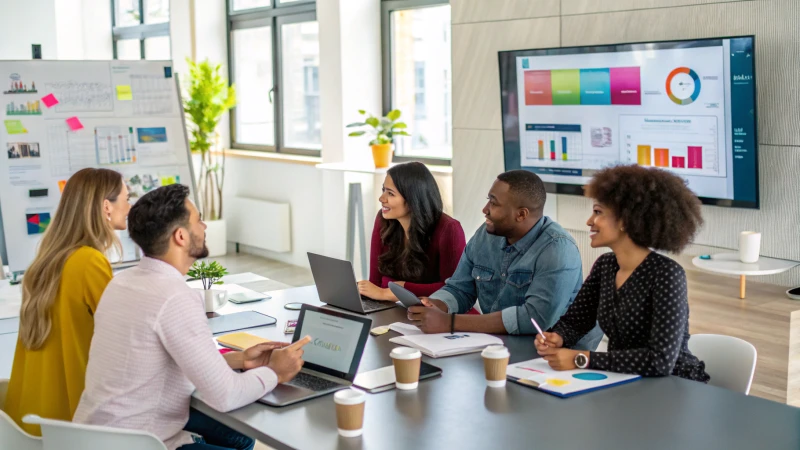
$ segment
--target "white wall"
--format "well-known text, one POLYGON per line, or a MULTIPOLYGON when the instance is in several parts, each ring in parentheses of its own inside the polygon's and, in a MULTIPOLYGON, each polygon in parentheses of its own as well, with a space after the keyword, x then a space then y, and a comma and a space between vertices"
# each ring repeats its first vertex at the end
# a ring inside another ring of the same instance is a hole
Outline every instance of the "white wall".
POLYGON ((24 1, 2 0, 2 6, 0 6, 0 59, 11 60, 31 60, 31 44, 42 44, 42 59, 57 59, 57 38, 56 29, 55 0, 28 0, 24 1))

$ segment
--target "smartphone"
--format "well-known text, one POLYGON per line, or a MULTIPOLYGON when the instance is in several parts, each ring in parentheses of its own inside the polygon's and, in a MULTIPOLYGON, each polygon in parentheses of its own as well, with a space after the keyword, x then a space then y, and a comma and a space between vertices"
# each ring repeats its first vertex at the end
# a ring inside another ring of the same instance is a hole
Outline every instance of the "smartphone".
POLYGON ((396 296, 403 306, 407 308, 413 306, 418 306, 423 305, 417 296, 407 289, 393 282, 389 282, 388 286, 392 293, 396 296))
MULTIPOLYGON (((395 374, 393 365, 371 371, 357 374, 353 384, 357 387, 365 390, 370 393, 377 393, 395 389, 395 374)), ((420 380, 436 377, 442 373, 442 369, 422 361, 420 367, 420 380)))
POLYGON ((232 303, 239 304, 259 301, 269 299, 271 298, 271 296, 253 291, 249 292, 242 292, 230 294, 227 300, 232 303))

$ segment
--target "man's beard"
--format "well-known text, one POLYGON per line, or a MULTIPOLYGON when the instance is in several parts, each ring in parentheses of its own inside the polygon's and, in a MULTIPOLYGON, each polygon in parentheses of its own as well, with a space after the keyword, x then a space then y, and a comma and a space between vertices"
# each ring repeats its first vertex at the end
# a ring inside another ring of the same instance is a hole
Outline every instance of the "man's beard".
POLYGON ((193 233, 190 232, 190 237, 191 241, 189 251, 189 256, 197 259, 201 259, 206 257, 209 255, 209 251, 206 245, 205 238, 205 234, 203 234, 202 238, 198 239, 196 237, 193 233))

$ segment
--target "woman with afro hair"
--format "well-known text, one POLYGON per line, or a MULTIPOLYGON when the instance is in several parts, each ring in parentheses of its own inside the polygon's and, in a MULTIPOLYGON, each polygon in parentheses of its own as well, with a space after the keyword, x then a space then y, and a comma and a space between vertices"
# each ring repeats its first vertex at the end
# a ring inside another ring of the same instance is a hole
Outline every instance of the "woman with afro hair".
POLYGON ((699 201, 680 177, 662 170, 631 165, 604 168, 593 177, 586 189, 586 195, 594 200, 592 215, 587 222, 592 248, 609 247, 612 251, 597 260, 574 301, 564 315, 549 332, 536 336, 535 343, 538 352, 557 370, 584 368, 650 376, 672 375, 706 383, 711 378, 705 371, 705 364, 689 352, 687 281, 684 270, 678 263, 656 251, 679 252, 687 246, 703 223, 699 201), (609 340, 607 352, 589 352, 570 350, 572 346, 595 326, 597 321, 609 340))

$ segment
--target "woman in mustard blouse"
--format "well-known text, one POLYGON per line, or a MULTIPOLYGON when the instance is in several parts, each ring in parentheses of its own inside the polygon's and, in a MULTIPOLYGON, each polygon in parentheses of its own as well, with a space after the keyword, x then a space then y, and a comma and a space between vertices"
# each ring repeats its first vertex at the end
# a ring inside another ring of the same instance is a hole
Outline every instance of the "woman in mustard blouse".
POLYGON ((25 273, 22 287, 23 297, 20 315, 20 328, 4 410, 13 419, 28 433, 40 435, 40 426, 21 423, 25 414, 36 414, 46 418, 71 421, 83 391, 90 344, 94 328, 93 315, 104 289, 112 277, 111 267, 104 253, 114 246, 121 253, 115 230, 124 230, 130 208, 127 189, 120 174, 112 170, 87 168, 75 173, 66 183, 56 214, 44 234, 33 262, 25 273))

